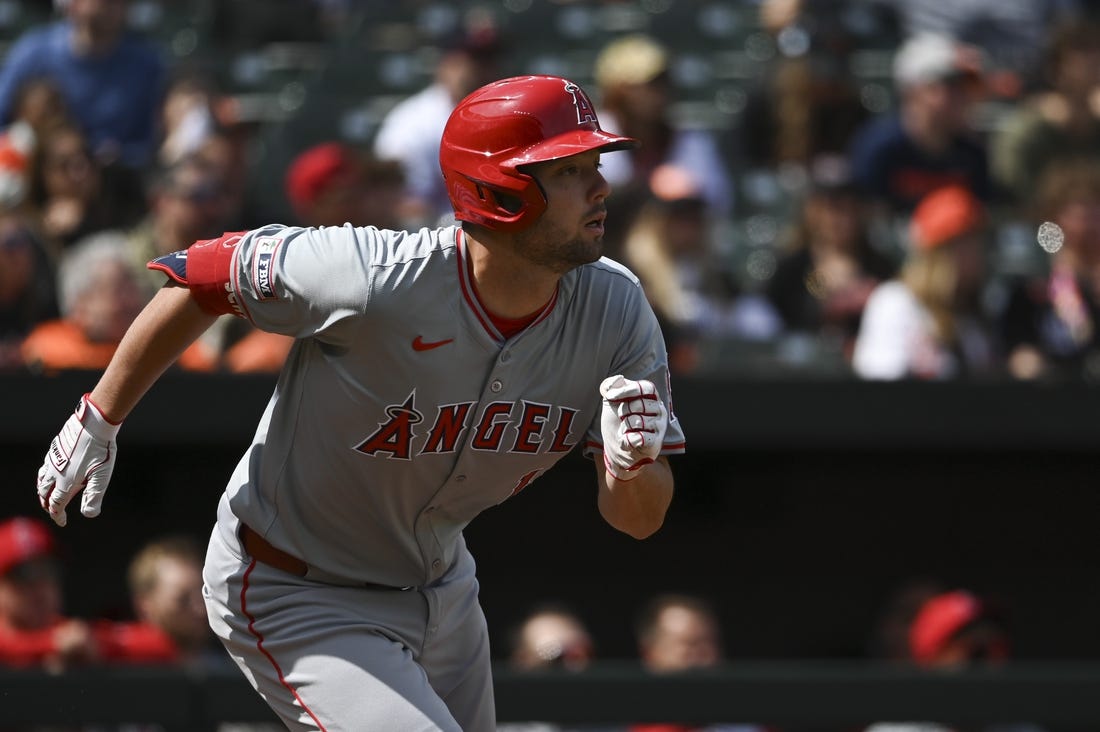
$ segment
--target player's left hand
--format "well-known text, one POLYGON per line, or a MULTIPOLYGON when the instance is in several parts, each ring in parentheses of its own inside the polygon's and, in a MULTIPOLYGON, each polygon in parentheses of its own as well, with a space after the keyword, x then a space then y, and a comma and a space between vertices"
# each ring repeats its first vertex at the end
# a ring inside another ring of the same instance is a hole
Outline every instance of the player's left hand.
POLYGON ((609 473, 620 481, 626 481, 636 477, 636 471, 644 465, 654 462, 659 455, 668 423, 667 411, 652 382, 645 380, 630 380, 619 374, 603 380, 599 388, 603 398, 601 428, 604 445, 604 463, 609 473))
POLYGON ((85 393, 59 434, 52 441, 43 464, 38 473, 37 488, 40 503, 56 524, 63 527, 67 524, 66 507, 75 495, 82 490, 81 513, 88 518, 100 514, 102 500, 113 470, 116 454, 115 438, 120 426, 107 420, 85 393))

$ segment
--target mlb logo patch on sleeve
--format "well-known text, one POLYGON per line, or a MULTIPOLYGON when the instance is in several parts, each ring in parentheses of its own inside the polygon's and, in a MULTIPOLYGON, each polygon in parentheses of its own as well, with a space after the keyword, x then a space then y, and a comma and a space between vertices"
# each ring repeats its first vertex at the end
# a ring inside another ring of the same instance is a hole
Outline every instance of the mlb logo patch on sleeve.
POLYGON ((273 262, 278 249, 284 240, 279 237, 259 237, 256 241, 254 250, 251 283, 257 299, 262 300, 277 299, 274 286, 273 262))

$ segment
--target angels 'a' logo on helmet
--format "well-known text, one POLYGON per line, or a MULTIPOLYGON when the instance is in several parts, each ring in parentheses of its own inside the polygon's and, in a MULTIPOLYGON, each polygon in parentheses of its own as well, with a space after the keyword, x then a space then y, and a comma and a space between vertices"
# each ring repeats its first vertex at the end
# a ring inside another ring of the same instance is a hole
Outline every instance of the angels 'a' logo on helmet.
POLYGON ((591 102, 583 90, 576 84, 569 81, 565 81, 565 91, 571 95, 576 112, 578 125, 589 123, 598 124, 595 110, 591 102))

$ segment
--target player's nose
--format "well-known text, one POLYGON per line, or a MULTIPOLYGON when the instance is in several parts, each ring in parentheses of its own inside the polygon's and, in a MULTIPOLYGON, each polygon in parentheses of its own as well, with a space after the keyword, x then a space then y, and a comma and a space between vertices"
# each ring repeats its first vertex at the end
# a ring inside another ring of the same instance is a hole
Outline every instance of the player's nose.
POLYGON ((599 201, 609 196, 611 191, 611 186, 600 170, 596 170, 591 189, 591 197, 595 200, 599 201))

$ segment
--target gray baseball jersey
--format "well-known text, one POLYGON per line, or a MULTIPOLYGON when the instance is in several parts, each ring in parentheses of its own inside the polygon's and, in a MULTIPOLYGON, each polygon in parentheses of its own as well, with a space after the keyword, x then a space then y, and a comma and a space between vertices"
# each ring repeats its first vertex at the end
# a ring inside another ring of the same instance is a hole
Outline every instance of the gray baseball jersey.
POLYGON ((435 726, 474 729, 490 724, 492 703, 484 619, 477 607, 473 564, 461 531, 479 512, 518 493, 577 446, 587 453, 602 451, 600 382, 614 373, 653 381, 670 414, 662 454, 682 453, 685 437, 671 407, 665 348, 658 324, 633 274, 607 258, 578 268, 563 276, 553 297, 533 323, 509 339, 500 334, 474 292, 462 231, 457 228, 398 232, 347 226, 315 229, 272 226, 195 244, 184 257, 162 257, 159 266, 187 280, 200 305, 213 312, 233 312, 261 328, 297 338, 249 448, 229 480, 207 562, 207 598, 212 624, 253 684, 293 728, 313 729, 396 715, 412 724, 426 714, 435 726), (247 561, 236 535, 240 521, 310 567, 305 579, 283 577, 271 588, 271 570, 247 561), (363 597, 347 594, 364 584, 419 588, 417 593, 381 591, 363 597), (410 675, 391 646, 396 638, 399 647, 412 649, 420 671, 410 675), (380 690, 365 700, 350 701, 347 684, 380 690), (349 631, 364 625, 386 630, 368 639, 349 631), (354 663, 332 663, 337 648, 354 663))
MULTIPOLYGON (((659 327, 635 276, 607 258, 567 273, 536 322, 511 339, 503 340, 478 300, 470 280, 461 230, 453 227, 409 233, 347 226, 307 229, 273 226, 194 245, 189 251, 188 275, 221 269, 208 278, 225 284, 199 300, 213 308, 237 312, 260 328, 297 338, 251 445, 228 483, 229 502, 235 515, 274 544, 335 579, 398 586, 424 586, 440 578, 463 550, 460 531, 481 511, 518 493, 578 444, 587 452, 601 449, 599 383, 616 373, 655 382, 667 408, 670 402, 665 350, 659 327)), ((685 443, 677 418, 671 414, 662 453, 682 453, 685 443)))

